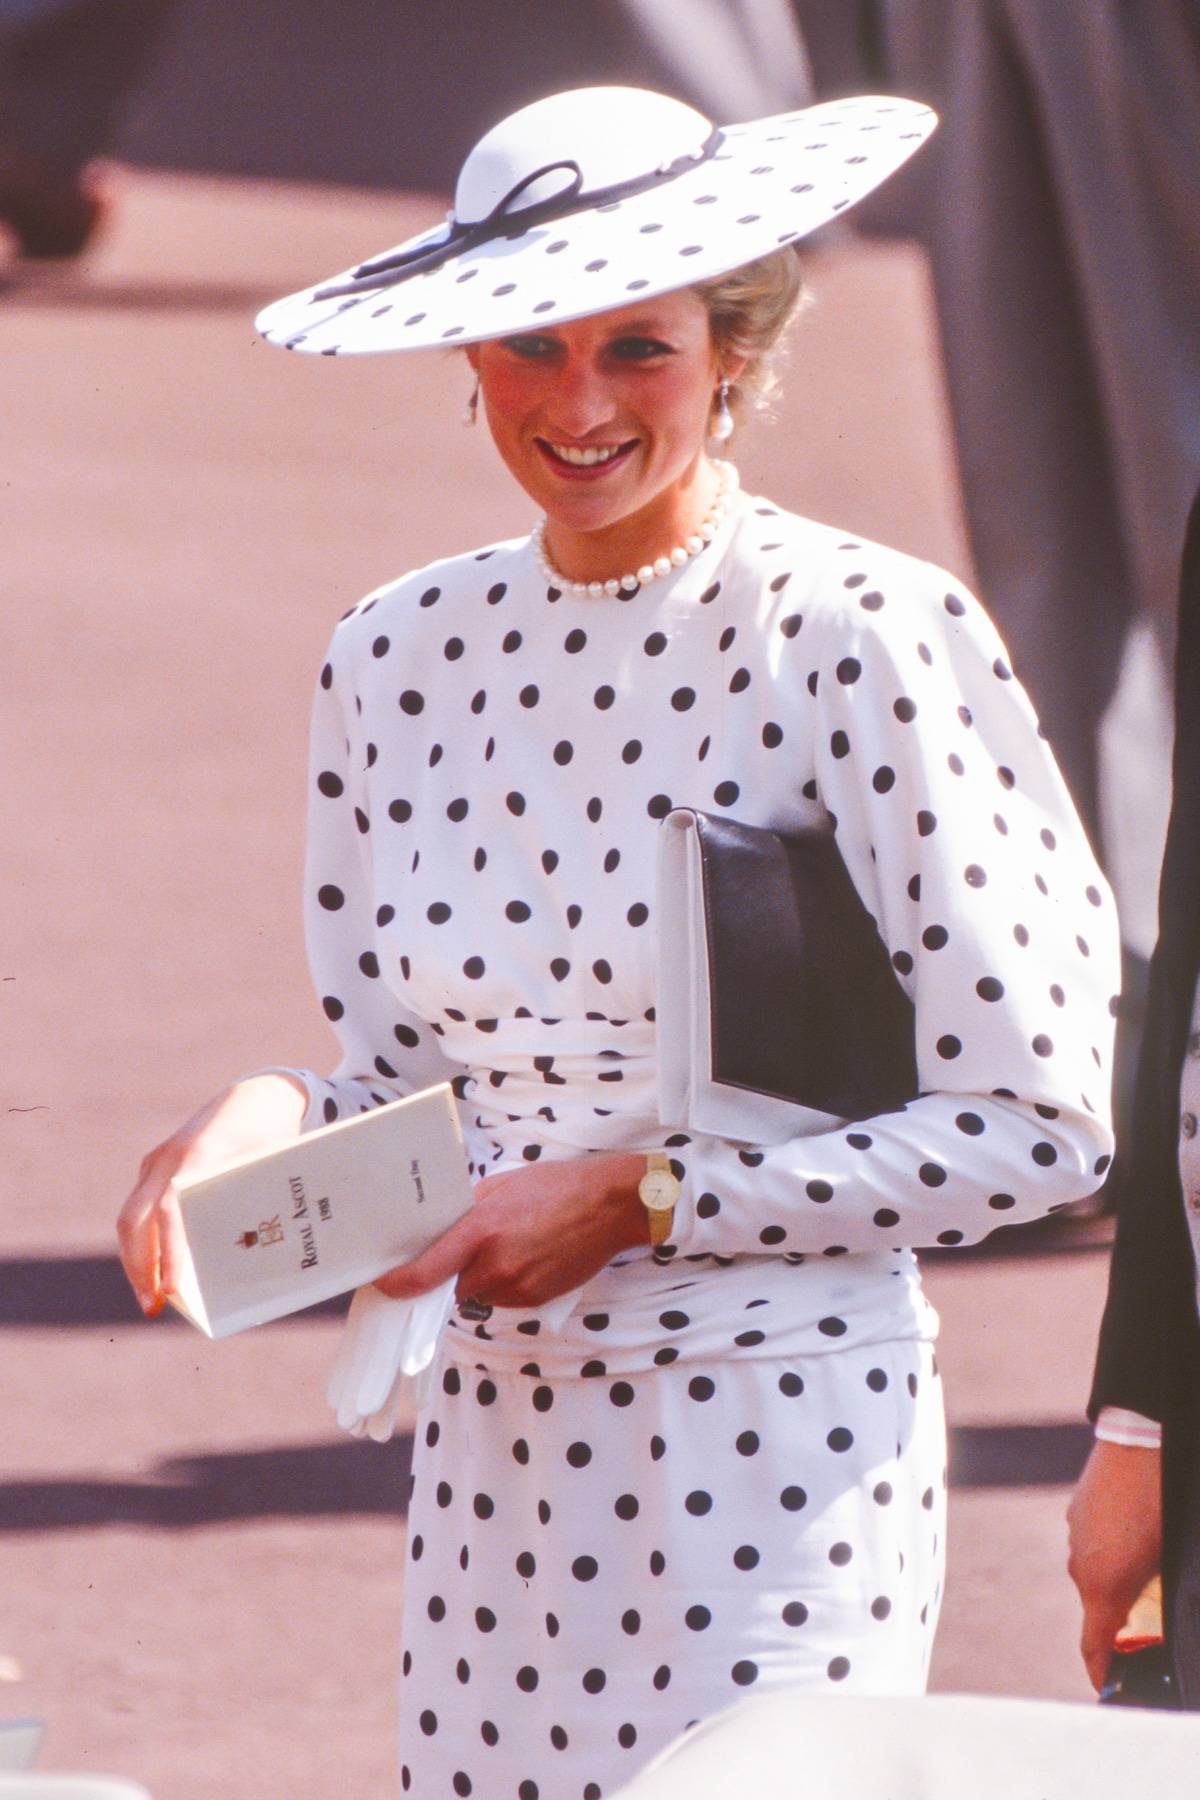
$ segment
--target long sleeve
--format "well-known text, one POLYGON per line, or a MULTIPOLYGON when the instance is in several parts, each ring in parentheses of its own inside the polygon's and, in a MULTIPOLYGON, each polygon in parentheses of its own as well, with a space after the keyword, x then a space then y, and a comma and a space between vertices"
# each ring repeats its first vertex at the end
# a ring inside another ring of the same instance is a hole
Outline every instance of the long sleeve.
POLYGON ((1159 932, 1152 962, 1131 1129, 1120 1149, 1114 1180, 1118 1198, 1118 1223, 1089 1408, 1093 1420, 1108 1405, 1162 1421, 1178 1402, 1180 1387, 1191 1383, 1196 1325, 1195 1259, 1186 1222, 1179 1167, 1180 1078, 1186 1054, 1200 952, 1200 724, 1196 687, 1200 656, 1200 494, 1191 509, 1182 558, 1175 667, 1173 778, 1172 806, 1159 887, 1159 932))
MULTIPOLYGON (((1171 928, 1166 905, 1161 908, 1163 926, 1154 957, 1129 1141, 1120 1147, 1116 1179, 1119 1197, 1116 1234, 1089 1409, 1093 1420, 1108 1405, 1162 1422, 1166 1412, 1173 1371, 1167 1343, 1195 1309, 1194 1267, 1178 1173, 1179 1073, 1183 1058, 1192 981, 1187 978, 1187 951, 1171 928)), ((1164 902, 1179 858, 1181 822, 1178 807, 1173 817, 1164 872, 1164 902)))
POLYGON ((336 1120, 446 1080, 462 1086, 463 1066, 445 1056, 434 1027, 402 1005, 393 989, 378 928, 387 922, 389 907, 374 892, 368 843, 372 827, 365 775, 374 753, 363 733, 353 687, 353 672, 342 634, 336 633, 317 686, 312 718, 309 767, 309 815, 304 886, 305 932, 311 975, 325 1013, 338 1037, 342 1053, 332 1073, 324 1077, 297 1069, 311 1095, 304 1128, 336 1120))
POLYGON ((1039 1216, 1095 1189, 1110 1159, 1110 1060, 1118 961, 1114 905, 1022 689, 1010 673, 999 638, 983 611, 929 568, 917 584, 886 567, 872 590, 815 608, 797 639, 807 647, 806 690, 815 711, 815 793, 834 817, 840 850, 915 1005, 920 1096, 900 1112, 760 1150, 702 1137, 673 1147, 684 1182, 675 1240, 682 1253, 826 1253, 976 1242, 998 1225, 1039 1216))

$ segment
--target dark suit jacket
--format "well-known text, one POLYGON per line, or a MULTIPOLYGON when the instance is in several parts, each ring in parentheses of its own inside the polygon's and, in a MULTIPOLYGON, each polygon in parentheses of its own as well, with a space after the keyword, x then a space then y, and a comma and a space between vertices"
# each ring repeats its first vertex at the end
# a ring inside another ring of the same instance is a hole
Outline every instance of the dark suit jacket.
POLYGON ((1160 935, 1153 962, 1132 1132, 1117 1152, 1119 1217, 1090 1410, 1106 1405, 1128 1408, 1164 1422, 1164 1576, 1167 1628, 1185 1704, 1200 1709, 1200 1326, 1197 1319, 1195 1270, 1178 1177, 1179 1085, 1200 958, 1200 495, 1190 515, 1183 562, 1175 691, 1176 726, 1172 808, 1159 897, 1160 935))

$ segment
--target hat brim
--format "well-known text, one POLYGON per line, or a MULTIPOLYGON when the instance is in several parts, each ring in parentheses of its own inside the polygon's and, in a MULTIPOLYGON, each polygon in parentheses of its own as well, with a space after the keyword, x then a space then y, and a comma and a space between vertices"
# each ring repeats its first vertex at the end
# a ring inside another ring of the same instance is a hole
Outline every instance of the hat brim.
MULTIPOLYGON (((531 226, 517 235, 495 238, 391 286, 322 301, 319 291, 351 280, 353 268, 269 305, 256 318, 256 328, 270 342, 301 353, 343 355, 454 347, 520 333, 619 308, 716 277, 806 237, 860 201, 906 161, 936 127, 936 115, 923 104, 895 97, 858 96, 727 128, 715 156, 661 186, 615 202, 531 226)), ((440 226, 395 248, 403 250, 439 240, 440 226)))

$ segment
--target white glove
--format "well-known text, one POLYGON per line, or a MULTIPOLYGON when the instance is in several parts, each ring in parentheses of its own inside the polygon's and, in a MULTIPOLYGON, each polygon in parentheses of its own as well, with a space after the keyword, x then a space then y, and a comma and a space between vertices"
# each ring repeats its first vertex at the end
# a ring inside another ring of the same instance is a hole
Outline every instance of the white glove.
MULTIPOLYGON (((326 1395, 340 1426, 356 1437, 368 1436, 378 1442, 387 1441, 392 1435, 401 1385, 406 1378, 414 1381, 416 1406, 424 1406, 443 1327, 454 1305, 454 1280, 412 1300, 390 1299, 373 1286, 361 1286, 354 1294, 326 1387, 326 1395)), ((557 1330, 575 1308, 578 1293, 570 1292, 537 1308, 524 1309, 522 1316, 537 1317, 551 1330, 557 1330)))

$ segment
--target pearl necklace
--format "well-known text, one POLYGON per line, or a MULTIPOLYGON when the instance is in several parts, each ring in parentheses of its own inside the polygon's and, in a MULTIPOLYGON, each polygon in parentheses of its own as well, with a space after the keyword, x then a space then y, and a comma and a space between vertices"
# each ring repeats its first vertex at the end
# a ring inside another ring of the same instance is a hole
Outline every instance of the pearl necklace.
POLYGON ((710 508, 694 533, 667 553, 631 572, 605 580, 573 581, 564 576, 551 561, 545 547, 546 519, 541 520, 534 526, 531 537, 533 553, 548 585, 575 595, 597 598, 607 596, 630 595, 639 588, 684 566, 704 549, 712 541, 728 511, 739 485, 738 471, 730 462, 715 462, 721 480, 718 492, 710 508))

